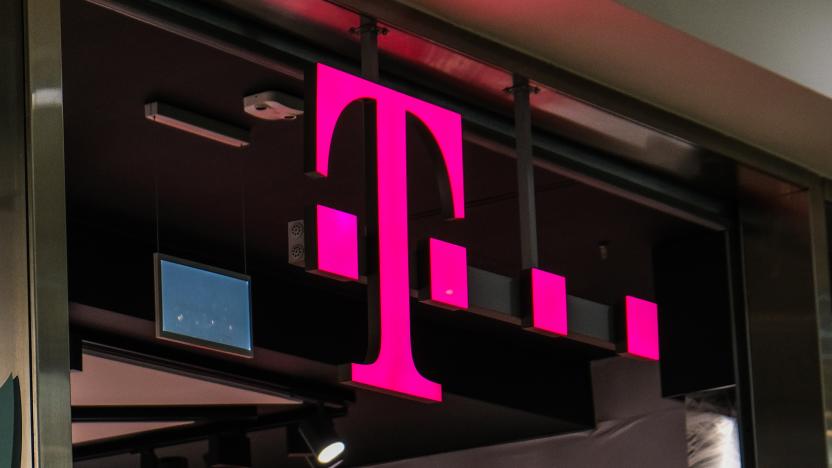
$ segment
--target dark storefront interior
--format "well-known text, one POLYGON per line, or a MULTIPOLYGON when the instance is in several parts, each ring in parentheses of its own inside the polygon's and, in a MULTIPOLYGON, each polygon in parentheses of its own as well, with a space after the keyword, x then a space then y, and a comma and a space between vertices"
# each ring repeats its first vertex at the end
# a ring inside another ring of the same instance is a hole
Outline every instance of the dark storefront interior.
MULTIPOLYGON (((323 403, 348 446, 344 466, 358 466, 594 430, 599 417, 598 392, 619 402, 639 400, 644 392, 672 398, 651 400, 645 412, 683 403, 684 397, 715 389, 730 401, 733 382, 730 285, 724 221, 731 214, 736 168, 724 158, 547 89, 533 98, 536 130, 571 156, 540 152, 535 176, 541 268, 567 277, 568 294, 606 306, 607 343, 553 338, 523 331, 516 316, 493 317, 412 303, 415 362, 424 375, 444 385, 445 402, 429 405, 338 384, 338 365, 364 360, 368 341, 366 286, 311 275, 287 261, 287 222, 302 218, 309 203, 320 202, 366 219, 361 108, 354 104, 341 118, 332 146, 332 176, 325 180, 306 177, 303 170, 304 120, 265 122, 243 112, 242 97, 265 90, 277 90, 301 97, 304 83, 294 76, 94 4, 136 5, 132 2, 65 0, 62 9, 69 259, 70 322, 75 346, 73 380, 74 449, 77 466, 139 466, 139 452, 157 448, 160 456, 188 456, 197 467, 212 435, 248 432, 254 458, 264 466, 308 466, 303 458, 290 458, 294 426, 323 403), (251 360, 156 340, 153 257, 155 251, 251 276, 255 353, 251 360), (659 302, 662 363, 615 358, 614 311, 628 294, 659 302), (160 101, 250 130, 250 146, 238 149, 153 123, 144 117, 145 103, 160 101), (600 388, 599 366, 611 369, 634 387, 600 388), (601 177, 611 166, 632 180, 601 177), (650 199, 651 186, 673 195, 650 199), (189 387, 191 392, 170 392, 176 386, 189 387)), ((509 85, 511 76, 397 30, 382 39, 382 76, 413 93, 436 96, 463 108, 466 220, 444 222, 430 154, 438 149, 430 141, 408 139, 410 241, 414 252, 428 235, 468 247, 469 266, 512 278, 521 271, 513 140, 465 113, 468 108, 511 130, 511 100, 501 89, 509 85)), ((283 34, 297 45, 357 65, 358 45, 347 29, 358 16, 327 3, 318 13, 295 11, 280 24, 244 23, 283 34)), ((307 65, 252 43, 251 49, 291 68, 307 65)), ((238 3, 240 18, 255 14, 248 2, 238 3)), ((219 2, 204 9, 232 14, 219 2)), ((163 11, 158 3, 148 1, 147 12, 163 11)))

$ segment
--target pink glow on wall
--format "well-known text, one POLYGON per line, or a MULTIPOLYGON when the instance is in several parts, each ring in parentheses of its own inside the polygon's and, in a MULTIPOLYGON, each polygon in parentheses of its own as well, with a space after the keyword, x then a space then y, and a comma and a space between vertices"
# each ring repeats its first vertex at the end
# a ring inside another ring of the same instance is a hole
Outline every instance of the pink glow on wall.
POLYGON ((357 216, 321 205, 316 205, 317 270, 322 273, 336 276, 344 279, 355 280, 359 279, 358 264, 358 233, 357 216))
POLYGON ((429 241, 430 301, 437 304, 465 310, 468 306, 467 257, 467 252, 464 247, 431 238, 429 241))
POLYGON ((626 354, 651 360, 659 360, 658 319, 657 304, 631 296, 627 296, 625 305, 626 311, 626 321, 627 347, 626 354))
POLYGON ((461 131, 461 115, 321 64, 317 64, 315 72, 314 124, 313 151, 315 173, 323 177, 328 176, 328 164, 332 138, 339 116, 350 103, 363 99, 372 100, 376 103, 377 173, 378 283, 379 287, 380 347, 377 360, 370 364, 351 364, 351 383, 428 401, 442 401, 441 386, 424 378, 415 367, 411 351, 406 148, 406 117, 411 114, 421 121, 433 136, 441 152, 450 187, 453 218, 464 218, 464 198, 461 131))
POLYGON ((537 330, 563 336, 568 335, 566 280, 563 276, 550 273, 533 267, 531 271, 531 296, 532 327, 537 330))

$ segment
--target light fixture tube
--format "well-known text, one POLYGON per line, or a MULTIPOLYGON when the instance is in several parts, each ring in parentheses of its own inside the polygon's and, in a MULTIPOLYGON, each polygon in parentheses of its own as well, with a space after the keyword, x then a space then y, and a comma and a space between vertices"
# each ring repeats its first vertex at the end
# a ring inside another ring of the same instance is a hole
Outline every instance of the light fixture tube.
POLYGON ((249 133, 245 130, 220 121, 160 102, 145 103, 145 116, 148 120, 231 146, 241 148, 248 146, 249 133))

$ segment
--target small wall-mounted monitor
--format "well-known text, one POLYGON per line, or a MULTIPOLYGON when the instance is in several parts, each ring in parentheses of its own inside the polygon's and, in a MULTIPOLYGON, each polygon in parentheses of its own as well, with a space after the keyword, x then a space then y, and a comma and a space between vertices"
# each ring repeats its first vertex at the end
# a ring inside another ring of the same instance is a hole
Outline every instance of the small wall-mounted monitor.
POLYGON ((156 329, 158 338, 174 341, 217 351, 251 357, 253 352, 251 309, 250 278, 244 275, 160 254, 155 254, 156 306, 156 329))

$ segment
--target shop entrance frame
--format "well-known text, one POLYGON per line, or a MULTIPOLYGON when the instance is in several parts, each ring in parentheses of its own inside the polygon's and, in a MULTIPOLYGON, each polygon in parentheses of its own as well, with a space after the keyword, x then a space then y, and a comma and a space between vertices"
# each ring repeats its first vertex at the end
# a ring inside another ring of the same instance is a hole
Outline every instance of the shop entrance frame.
MULTIPOLYGON (((614 164, 552 135, 534 133, 535 163, 643 204, 725 232, 731 258, 736 382, 745 466, 778 466, 786 462, 807 467, 827 465, 824 414, 824 387, 819 333, 831 331, 827 212, 832 196, 829 181, 781 158, 546 63, 542 63, 396 3, 361 0, 334 0, 335 4, 551 86, 577 98, 712 150, 741 164, 736 203, 711 199, 649 173, 614 164), (782 422, 791 423, 788 444, 782 440, 782 422), (784 274, 776 278, 766 274, 773 268, 783 268, 784 274)), ((9 320, 0 332, 0 370, 20 377, 23 423, 22 466, 71 467, 69 388, 69 332, 67 314, 66 231, 61 88, 60 0, 15 0, 3 3, 0 19, 2 64, 0 107, 0 195, 3 201, 0 240, 2 294, 0 304, 9 320)), ((288 74, 302 73, 302 62, 325 61, 355 70, 356 63, 268 31, 253 37, 251 24, 198 3, 175 0, 140 2, 125 0, 90 0, 140 20, 288 74)), ((482 139, 487 134, 513 139, 513 126, 477 109, 463 109, 467 120, 480 131, 468 131, 465 138, 482 139)), ((420 86, 401 82, 389 85, 452 108, 464 107, 420 86)), ((512 148, 494 143, 503 153, 512 154, 512 148)))

